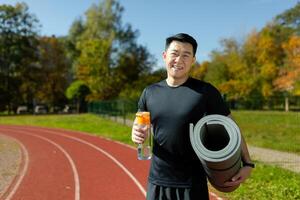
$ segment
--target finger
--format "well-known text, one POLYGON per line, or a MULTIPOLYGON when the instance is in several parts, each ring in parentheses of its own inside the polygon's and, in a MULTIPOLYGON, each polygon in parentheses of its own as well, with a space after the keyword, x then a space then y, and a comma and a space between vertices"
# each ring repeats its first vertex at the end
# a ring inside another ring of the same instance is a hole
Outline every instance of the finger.
POLYGON ((236 174, 231 178, 231 182, 232 181, 235 182, 233 181, 238 181, 242 179, 242 170, 239 170, 237 174, 236 174))
POLYGON ((133 135, 137 136, 135 137, 143 138, 144 140, 145 136, 145 133, 144 133, 140 131, 133 131, 133 135))
POLYGON ((236 175, 230 179, 232 180, 230 181, 234 182, 240 180, 241 178, 240 174, 238 174, 236 175))
POLYGON ((224 186, 229 187, 235 186, 234 185, 234 183, 230 181, 229 182, 225 182, 224 185, 224 186))
POLYGON ((242 183, 242 177, 240 173, 239 173, 234 176, 228 181, 224 183, 224 185, 229 186, 234 186, 238 185, 242 183))
POLYGON ((138 132, 134 132, 134 134, 132 134, 132 138, 135 138, 139 140, 144 140, 144 134, 142 134, 138 132))
POLYGON ((236 186, 242 183, 239 181, 228 181, 224 183, 224 186, 229 187, 236 186))
POLYGON ((133 130, 139 132, 143 132, 146 130, 142 127, 138 126, 133 126, 133 130))
POLYGON ((137 144, 142 144, 144 142, 144 138, 136 137, 138 136, 133 136, 132 139, 133 142, 137 144))
POLYGON ((132 137, 132 141, 139 144, 144 142, 144 134, 140 132, 134 131, 133 130, 132 137))

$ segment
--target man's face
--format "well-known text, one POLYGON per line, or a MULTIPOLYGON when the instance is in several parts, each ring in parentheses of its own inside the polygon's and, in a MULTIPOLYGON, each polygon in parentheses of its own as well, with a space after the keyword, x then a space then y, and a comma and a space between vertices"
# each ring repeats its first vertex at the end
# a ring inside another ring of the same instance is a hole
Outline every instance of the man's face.
POLYGON ((191 65, 195 62, 195 57, 193 54, 193 46, 189 43, 185 43, 177 41, 172 41, 168 48, 164 53, 163 51, 163 58, 165 62, 167 70, 168 76, 174 79, 184 79, 188 77, 191 69, 191 65))

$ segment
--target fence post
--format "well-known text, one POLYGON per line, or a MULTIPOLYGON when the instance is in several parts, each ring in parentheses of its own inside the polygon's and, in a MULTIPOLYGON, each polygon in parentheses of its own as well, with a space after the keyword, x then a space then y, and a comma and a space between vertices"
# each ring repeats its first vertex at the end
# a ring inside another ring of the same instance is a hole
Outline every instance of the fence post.
POLYGON ((126 113, 125 104, 125 100, 123 100, 122 103, 122 110, 123 120, 123 124, 126 125, 126 113))

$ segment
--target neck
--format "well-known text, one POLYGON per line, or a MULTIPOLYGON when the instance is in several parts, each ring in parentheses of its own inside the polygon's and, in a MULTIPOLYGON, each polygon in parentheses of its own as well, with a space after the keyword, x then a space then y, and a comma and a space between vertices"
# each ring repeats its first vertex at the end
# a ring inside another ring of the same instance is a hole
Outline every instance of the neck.
POLYGON ((186 77, 181 79, 175 79, 171 77, 168 77, 166 80, 167 84, 172 87, 176 87, 180 85, 181 85, 186 82, 186 80, 190 77, 186 77))

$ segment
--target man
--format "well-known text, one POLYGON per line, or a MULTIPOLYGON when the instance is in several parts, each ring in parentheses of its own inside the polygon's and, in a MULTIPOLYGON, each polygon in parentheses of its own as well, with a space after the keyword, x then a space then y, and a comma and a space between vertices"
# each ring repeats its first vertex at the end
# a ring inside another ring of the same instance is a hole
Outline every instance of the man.
MULTIPOLYGON (((198 200, 208 199, 208 192, 206 176, 201 164, 198 158, 192 148, 189 138, 189 123, 196 124, 204 115, 215 114, 225 115, 230 117, 230 111, 224 102, 218 90, 210 84, 202 81, 191 78, 189 74, 192 65, 196 60, 197 41, 189 35, 184 33, 180 33, 166 39, 166 44, 163 56, 167 71, 167 79, 149 86, 143 91, 138 104, 139 111, 149 111, 151 114, 151 121, 153 128, 154 135, 153 142, 153 154, 148 181, 147 200, 160 200, 164 199, 177 200, 198 200)), ((236 186, 245 181, 250 174, 252 169, 249 165, 243 167, 234 177, 225 184, 228 186, 236 186)), ((143 143, 145 132, 134 123, 132 130, 132 141, 136 143, 143 143)), ((247 163, 251 163, 250 157, 244 140, 242 140, 242 159, 247 163)))

